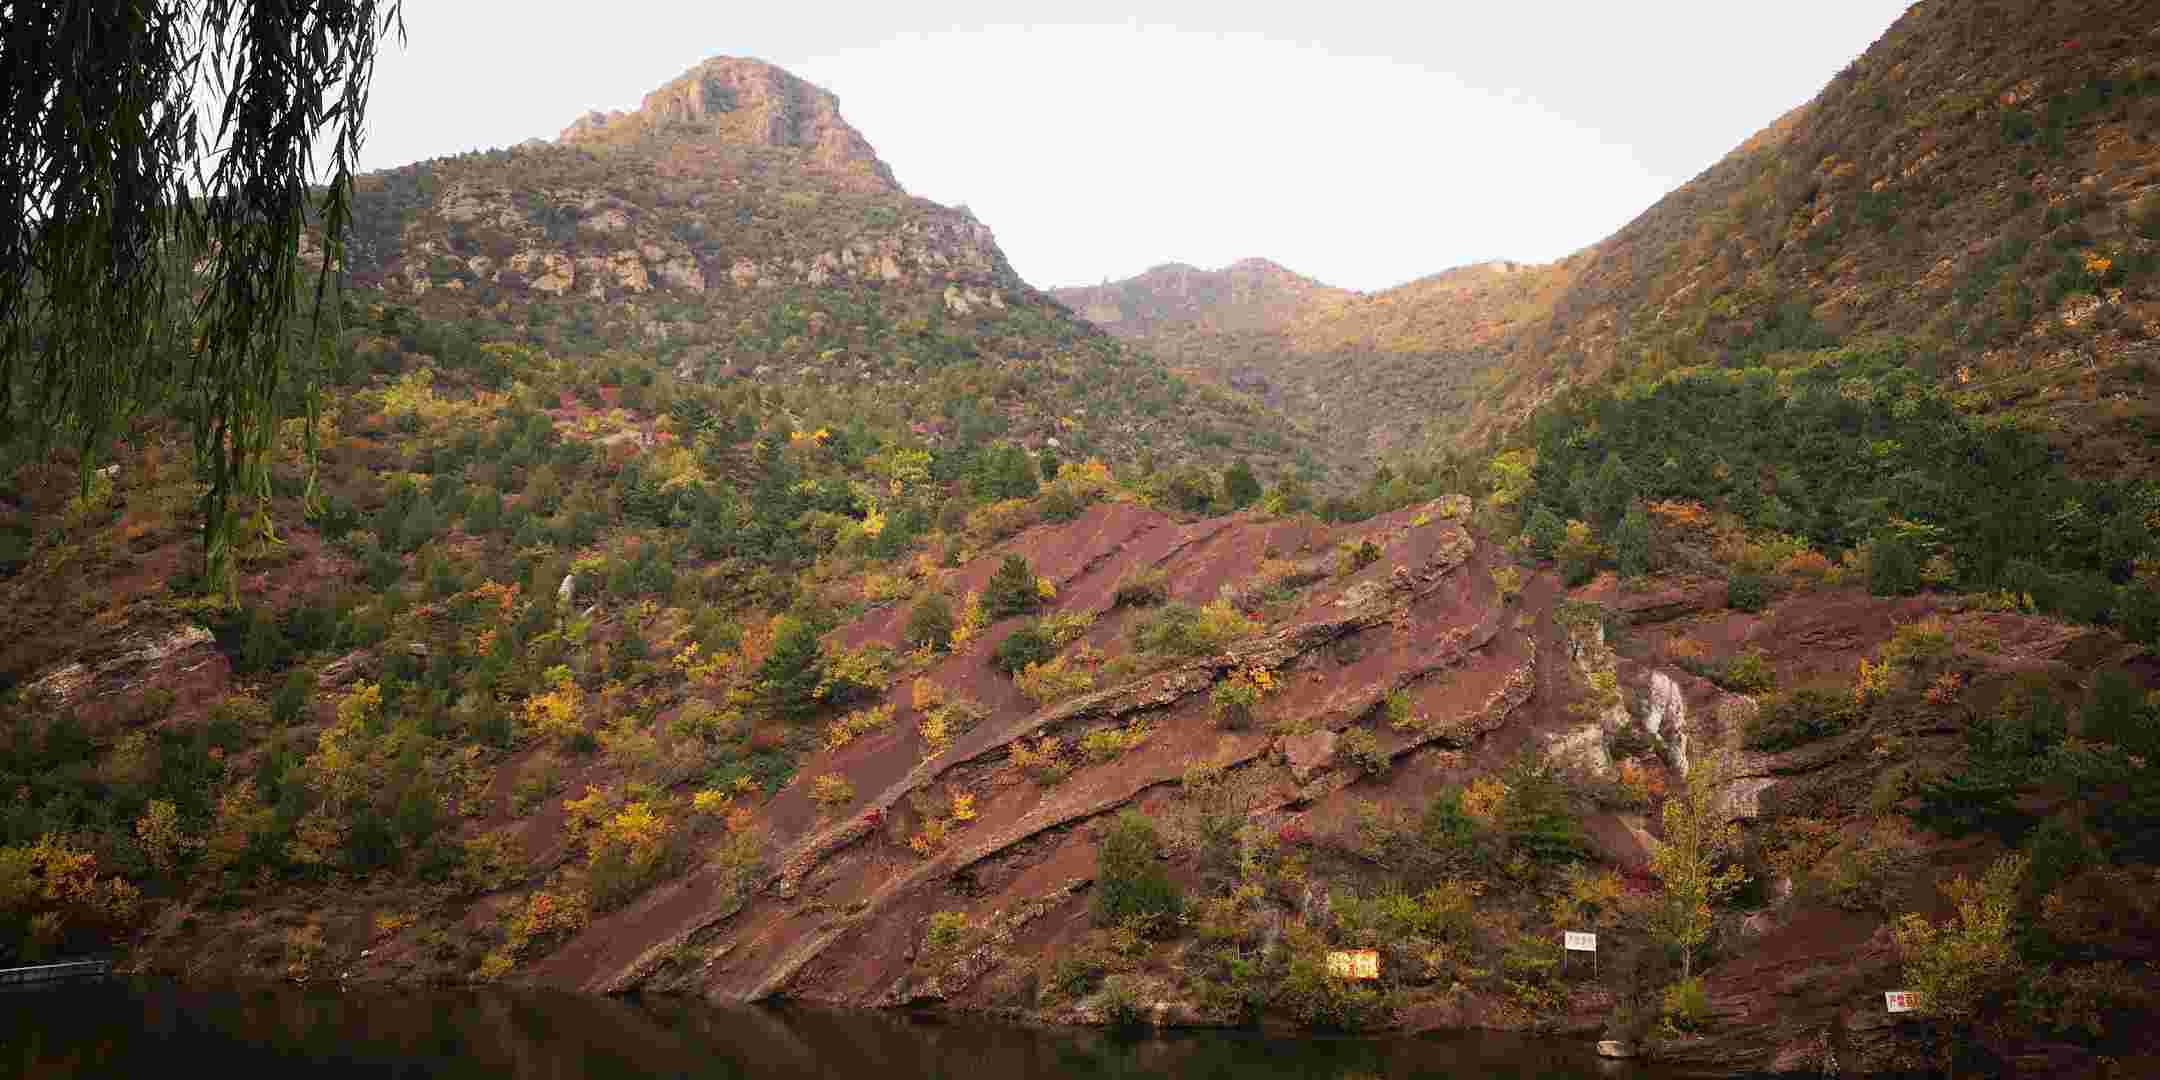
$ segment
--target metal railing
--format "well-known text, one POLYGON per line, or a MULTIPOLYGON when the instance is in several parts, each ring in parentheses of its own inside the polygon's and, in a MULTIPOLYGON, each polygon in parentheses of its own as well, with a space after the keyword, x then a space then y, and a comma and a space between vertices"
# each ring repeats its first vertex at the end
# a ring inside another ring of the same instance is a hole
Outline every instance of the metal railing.
POLYGON ((0 968, 0 987, 79 978, 102 976, 111 973, 111 961, 99 959, 75 961, 11 968, 0 968))

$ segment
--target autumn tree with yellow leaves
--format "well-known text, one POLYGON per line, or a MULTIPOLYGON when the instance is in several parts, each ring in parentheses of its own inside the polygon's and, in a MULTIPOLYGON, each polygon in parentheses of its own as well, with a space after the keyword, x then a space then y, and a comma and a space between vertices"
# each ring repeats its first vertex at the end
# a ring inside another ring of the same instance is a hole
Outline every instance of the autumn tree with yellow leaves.
POLYGON ((1689 769, 1684 789, 1667 799, 1662 812, 1664 838, 1652 856, 1652 868, 1664 884, 1663 900, 1655 922, 1662 935, 1680 950, 1683 981, 1691 979, 1693 954, 1706 942, 1714 926, 1714 907, 1735 892, 1748 880, 1741 866, 1724 864, 1740 847, 1739 831, 1726 814, 1723 793, 1731 775, 1730 761, 1720 752, 1707 755, 1689 769))

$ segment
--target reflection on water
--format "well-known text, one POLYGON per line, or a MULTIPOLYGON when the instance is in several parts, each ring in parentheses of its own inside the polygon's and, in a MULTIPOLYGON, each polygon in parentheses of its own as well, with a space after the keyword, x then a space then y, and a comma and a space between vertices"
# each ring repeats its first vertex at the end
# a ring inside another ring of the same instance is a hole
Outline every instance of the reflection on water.
POLYGON ((670 999, 637 1002, 548 992, 403 988, 338 989, 259 985, 203 987, 145 980, 119 981, 0 996, 0 1075, 41 1078, 205 1075, 221 1080, 293 1075, 456 1078, 805 1077, 881 1080, 999 1080, 1010 1077, 1214 1077, 1261 1080, 1403 1077, 1580 1078, 1652 1075, 1595 1060, 1584 1043, 1492 1035, 1446 1038, 1356 1039, 1203 1031, 1131 1039, 1088 1030, 1044 1029, 971 1020, 930 1021, 880 1013, 730 1008, 670 999))

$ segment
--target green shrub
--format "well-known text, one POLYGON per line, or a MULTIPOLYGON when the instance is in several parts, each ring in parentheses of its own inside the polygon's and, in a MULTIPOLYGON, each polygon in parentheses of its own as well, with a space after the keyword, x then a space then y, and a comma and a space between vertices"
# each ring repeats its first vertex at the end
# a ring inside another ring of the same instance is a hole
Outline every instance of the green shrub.
POLYGON ((1771 689, 1775 684, 1775 674, 1765 651, 1753 648, 1728 662, 1712 676, 1714 682, 1727 689, 1744 693, 1755 693, 1771 689))
POLYGON ((1008 675, 1016 675, 1029 665, 1048 662, 1056 655, 1055 641, 1037 624, 1032 622, 1023 625, 1006 636, 992 651, 991 664, 1008 675))
POLYGON ((1662 999, 1661 1015, 1664 1022, 1673 1032, 1682 1033, 1698 1031, 1710 1018, 1710 1003, 1705 989, 1699 976, 1681 980, 1665 990, 1662 999))
POLYGON ((2131 675, 2122 669, 2110 669, 2097 675, 2089 700, 2082 712, 2082 732, 2087 738, 2115 744, 2124 750, 2152 760, 2160 757, 2160 702, 2146 699, 2131 675))
POLYGON ((957 945, 968 928, 968 919, 965 912, 955 911, 939 911, 931 916, 924 943, 927 950, 942 951, 957 945))
POLYGON ((1145 920, 1160 928, 1175 920, 1183 905, 1181 893, 1160 864, 1161 844, 1154 821, 1136 810, 1126 810, 1113 820, 1099 848, 1094 906, 1097 923, 1122 926, 1132 920, 1145 920))
POLYGON ((1390 692, 1383 701, 1384 716, 1390 727, 1396 730, 1412 730, 1419 726, 1420 720, 1414 709, 1414 703, 1407 690, 1399 689, 1390 692))
POLYGON ((1354 726, 1342 731, 1337 753, 1369 775, 1377 775, 1385 772, 1392 763, 1392 757, 1380 747, 1378 740, 1373 732, 1363 727, 1354 726))
POLYGON ((202 734, 207 744, 235 750, 245 745, 271 725, 270 708, 257 698, 243 693, 227 695, 212 705, 205 714, 202 734))
POLYGON ((1174 659, 1215 654, 1229 643, 1254 633, 1259 627, 1223 601, 1217 601, 1200 610, 1181 603, 1169 603, 1133 625, 1132 634, 1136 648, 1143 652, 1174 659))
POLYGON ((2093 853, 2083 833, 2068 816, 2059 815, 2049 819, 2033 830, 2026 842, 2026 852, 2029 858, 2028 889, 2032 894, 2043 895, 2073 877, 2093 861, 2093 853))
POLYGON ((1069 485, 1050 485, 1042 497, 1041 504, 1044 519, 1053 522, 1067 522, 1075 519, 1084 511, 1087 505, 1085 499, 1069 485))
POLYGON ((1060 657, 1047 662, 1030 662, 1013 676, 1016 686, 1040 707, 1065 700, 1094 688, 1096 675, 1092 669, 1067 657, 1060 657))
POLYGON ((1100 957, 1091 949, 1082 948, 1064 953, 1052 966, 1046 982, 1046 989, 1049 993, 1070 999, 1082 997, 1093 992, 1103 979, 1106 969, 1100 957))
POLYGON ((1519 761, 1506 772, 1508 795, 1500 818, 1510 850, 1540 863, 1553 864, 1576 861, 1584 857, 1589 849, 1582 822, 1566 788, 1553 770, 1541 762, 1526 759, 1519 761))
POLYGON ((1479 847, 1477 822, 1464 811, 1460 788, 1443 788, 1428 804, 1419 824, 1418 838, 1420 848, 1417 861, 1436 871, 1463 868, 1477 860, 1479 847))
POLYGON ((1217 720, 1224 727, 1231 730, 1243 730, 1250 726, 1263 692, 1257 683, 1247 678, 1233 677, 1217 682, 1211 692, 1210 697, 1217 720))
POLYGON ((1387 942, 1400 942, 1413 938, 1441 941, 1468 942, 1476 929, 1475 902, 1480 886, 1462 881, 1448 881, 1415 895, 1395 889, 1362 901, 1352 900, 1337 901, 1337 921, 1347 929, 1353 921, 1387 942))
POLYGON ((1338 549, 1337 570, 1340 575, 1347 576, 1379 561, 1382 555, 1382 548, 1370 538, 1364 538, 1354 544, 1346 542, 1338 549))
POLYGON ((1919 592, 1922 586, 1922 554, 1915 542, 1900 531, 1886 527, 1875 532, 1868 545, 1869 589, 1871 594, 1879 596, 1909 595, 1919 592))
POLYGON ((1036 575, 1025 558, 1017 554, 1008 554, 982 591, 982 600, 986 613, 994 620, 1033 611, 1041 599, 1036 575))
POLYGON ((1647 514, 1642 504, 1638 502, 1630 506, 1613 537, 1613 555, 1621 578, 1637 578, 1651 570, 1651 528, 1647 514))
POLYGON ((1540 506, 1531 516, 1523 532, 1523 538, 1527 547, 1540 559, 1550 559, 1567 537, 1566 526, 1562 519, 1548 507, 1540 506))
POLYGON ((1834 905, 1849 911, 1893 914, 1902 893, 1902 885, 1910 873, 1918 855, 1918 847, 1900 819, 1880 820, 1866 836, 1839 849, 1816 871, 1834 905))
POLYGON ((1938 924, 1915 912, 1904 915, 1895 925, 1895 940, 1904 962, 1904 984, 1918 994, 1920 1015, 1957 1024, 1971 1021, 1990 994, 2014 982, 2023 963, 2015 947, 2016 897, 2027 867, 2023 855, 2005 855, 1996 860, 1978 883, 1961 876, 1939 887, 1956 913, 1938 924))
POLYGON ((1113 975, 1104 981, 1100 998, 1100 1012, 1105 1022, 1113 1027, 1130 1028, 1143 1025, 1149 1017, 1148 1007, 1143 1003, 1131 975, 1113 975))
POLYGON ((1259 500, 1262 494, 1262 487, 1248 462, 1241 457, 1223 474, 1223 488, 1226 499, 1232 509, 1241 510, 1259 500))
POLYGON ((274 723, 281 727, 294 725, 303 718, 308 699, 314 688, 314 681, 309 672, 302 670, 296 670, 288 675, 273 698, 271 704, 271 716, 274 723))
POLYGON ((1861 715, 1859 706, 1850 693, 1820 688, 1803 688, 1787 693, 1766 695, 1759 699, 1756 712, 1747 723, 1745 742, 1748 749, 1768 752, 1782 751, 1837 734, 1858 723, 1861 715))
POLYGON ((1733 610, 1745 612, 1757 612, 1767 605, 1770 594, 1770 581, 1765 575, 1750 570, 1734 569, 1727 576, 1727 606, 1733 610))
POLYGON ((2043 674, 2021 676, 1999 701, 1993 714, 1967 727, 1967 746, 1981 766, 2003 766, 2015 770, 2023 769, 2061 741, 2068 732, 2068 707, 2043 674))
POLYGON ((940 651, 949 647, 956 622, 950 603, 942 593, 926 593, 911 607, 905 633, 907 642, 916 646, 940 651))
POLYGON ((1117 607, 1143 607, 1159 605, 1167 601, 1168 593, 1167 571, 1159 567, 1140 571, 1121 580, 1116 587, 1113 597, 1113 605, 1117 607))

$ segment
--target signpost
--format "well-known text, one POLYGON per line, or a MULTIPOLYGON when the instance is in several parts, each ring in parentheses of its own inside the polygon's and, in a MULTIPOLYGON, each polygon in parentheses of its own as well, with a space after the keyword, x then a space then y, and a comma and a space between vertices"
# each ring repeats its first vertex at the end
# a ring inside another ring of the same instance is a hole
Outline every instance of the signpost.
POLYGON ((1918 1006, 1918 996, 1915 992, 1907 990, 1885 991, 1886 1012, 1894 1014, 1915 1011, 1918 1006))
POLYGON ((1329 974, 1334 977, 1349 980, 1374 980, 1379 977, 1378 954, 1376 950, 1362 950, 1334 951, 1328 954, 1329 974))
POLYGON ((1597 935, 1593 932, 1580 932, 1566 931, 1564 935, 1564 948, 1566 952, 1589 952, 1593 960, 1593 977, 1597 972, 1597 935))

